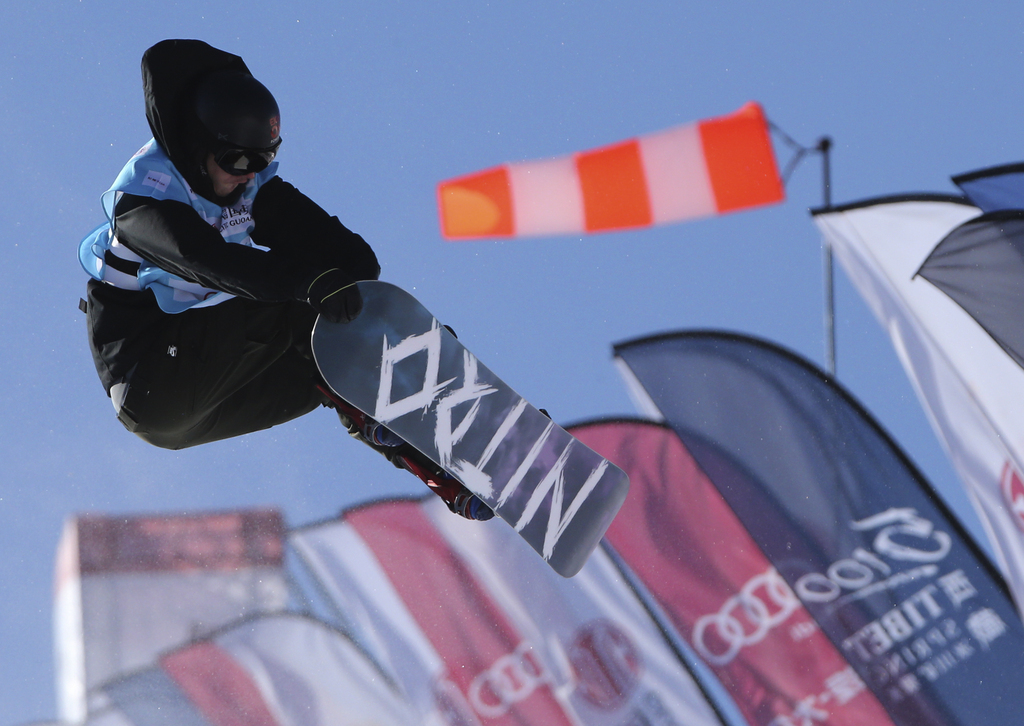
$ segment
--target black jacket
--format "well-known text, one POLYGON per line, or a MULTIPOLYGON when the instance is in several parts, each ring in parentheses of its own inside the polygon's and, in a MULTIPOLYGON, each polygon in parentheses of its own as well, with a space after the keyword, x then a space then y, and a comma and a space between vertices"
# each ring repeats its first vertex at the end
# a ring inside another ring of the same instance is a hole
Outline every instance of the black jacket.
MULTIPOLYGON (((290 184, 275 176, 261 187, 253 202, 254 241, 270 252, 227 242, 189 206, 179 202, 124 195, 115 209, 115 227, 119 241, 144 259, 189 281, 249 299, 273 302, 304 299, 309 283, 325 269, 342 268, 354 279, 376 279, 381 271, 375 255, 367 243, 290 184)), ((143 55, 142 70, 147 119, 155 138, 196 193, 222 205, 231 201, 217 198, 203 166, 207 151, 192 105, 192 92, 206 74, 227 68, 248 71, 242 59, 195 40, 166 40, 152 47, 143 55)), ((96 367, 105 389, 122 380, 155 337, 168 315, 160 310, 151 292, 123 290, 92 280, 88 287, 89 337, 96 367)), ((201 308, 180 315, 202 315, 201 308)))

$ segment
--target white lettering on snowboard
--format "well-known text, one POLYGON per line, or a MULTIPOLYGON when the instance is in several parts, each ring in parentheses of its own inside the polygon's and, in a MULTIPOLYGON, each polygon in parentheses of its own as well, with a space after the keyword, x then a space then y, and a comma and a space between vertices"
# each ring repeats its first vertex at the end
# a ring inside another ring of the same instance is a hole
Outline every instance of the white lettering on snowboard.
POLYGON ((478 363, 475 357, 467 349, 464 353, 464 385, 441 399, 436 408, 435 443, 439 453, 441 465, 447 468, 452 464, 453 447, 461 441, 479 413, 481 397, 497 392, 495 388, 477 380, 478 363), (456 406, 472 401, 472 406, 457 426, 452 429, 452 411, 456 406))
POLYGON ((393 347, 389 347, 385 337, 383 344, 382 367, 375 412, 375 419, 383 424, 419 409, 426 412, 441 390, 455 379, 439 383, 437 379, 439 371, 441 342, 440 327, 435 319, 429 332, 408 337, 393 347), (397 401, 391 401, 391 396, 395 364, 420 352, 424 350, 427 354, 426 372, 423 386, 420 391, 397 401))
POLYGON ((574 442, 570 442, 556 463, 530 497, 527 507, 514 527, 517 532, 521 531, 535 515, 541 502, 551 489, 553 492, 543 546, 542 555, 545 559, 550 559, 555 546, 569 524, 600 480, 608 466, 608 461, 603 461, 591 473, 568 507, 563 513, 564 483, 563 469, 574 442))
MULTIPOLYGON (((384 337, 380 380, 374 417, 384 424, 418 410, 434 414, 434 440, 440 464, 476 493, 491 503, 498 491, 496 507, 500 510, 520 487, 544 450, 556 428, 550 420, 508 478, 496 483, 487 467, 505 441, 521 438, 526 430, 519 426, 529 404, 519 396, 492 433, 489 427, 493 422, 478 420, 483 398, 499 391, 494 385, 480 379, 478 359, 467 350, 463 350, 462 383, 458 388, 448 388, 459 376, 439 381, 443 335, 436 319, 428 332, 407 337, 392 347, 384 337), (392 400, 396 365, 412 356, 426 353, 425 373, 419 390, 397 400, 392 400), (480 434, 491 433, 488 442, 478 454, 466 450, 465 437, 472 427, 480 434), (454 409, 463 404, 470 404, 468 411, 455 423, 454 409)), ((559 540, 607 470, 608 462, 602 459, 565 508, 565 468, 578 442, 572 438, 530 494, 513 527, 519 533, 534 519, 551 494, 541 555, 549 560, 559 540)))

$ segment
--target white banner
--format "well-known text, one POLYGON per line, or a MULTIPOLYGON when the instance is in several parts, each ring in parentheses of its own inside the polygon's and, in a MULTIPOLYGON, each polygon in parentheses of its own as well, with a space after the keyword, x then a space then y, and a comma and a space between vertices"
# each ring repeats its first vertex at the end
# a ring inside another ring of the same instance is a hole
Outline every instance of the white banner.
POLYGON ((958 226, 980 214, 980 209, 953 199, 933 196, 918 198, 892 198, 816 212, 815 221, 851 279, 891 337, 896 350, 981 519, 1020 610, 1024 611, 1024 487, 1020 474, 1024 469, 1024 371, 958 303, 916 273, 937 244, 958 226))
POLYGON ((86 692, 116 676, 151 666, 160 653, 205 636, 243 617, 284 610, 289 595, 283 567, 284 523, 278 510, 249 510, 158 515, 80 515, 67 519, 58 549, 55 583, 54 620, 59 712, 63 721, 76 722, 86 718, 86 692))

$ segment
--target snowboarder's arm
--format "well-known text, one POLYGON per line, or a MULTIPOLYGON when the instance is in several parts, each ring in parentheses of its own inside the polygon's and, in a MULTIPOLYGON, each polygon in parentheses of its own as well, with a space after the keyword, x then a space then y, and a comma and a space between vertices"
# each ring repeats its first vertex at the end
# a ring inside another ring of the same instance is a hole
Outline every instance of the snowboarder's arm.
POLYGON ((257 243, 320 268, 339 268, 356 280, 370 280, 379 278, 380 267, 374 252, 361 236, 347 229, 336 217, 332 216, 292 185, 278 177, 274 177, 261 186, 254 200, 252 212, 255 223, 253 238, 257 243))
POLYGON ((176 201, 155 199, 125 194, 117 204, 115 224, 118 240, 137 254, 166 271, 206 287, 253 299, 269 301, 283 301, 302 297, 311 281, 324 270, 288 256, 227 242, 188 205, 176 201))

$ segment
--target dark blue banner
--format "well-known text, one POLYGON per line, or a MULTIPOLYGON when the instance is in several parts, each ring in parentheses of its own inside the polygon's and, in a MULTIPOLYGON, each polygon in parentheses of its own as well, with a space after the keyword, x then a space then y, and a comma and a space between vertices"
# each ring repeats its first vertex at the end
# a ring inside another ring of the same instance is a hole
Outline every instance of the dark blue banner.
POLYGON ((822 629, 901 726, 924 724, 988 725, 1024 722, 1024 700, 1015 684, 1024 669, 1024 627, 997 573, 913 465, 859 404, 823 373, 801 359, 770 344, 740 336, 715 333, 680 333, 638 340, 616 346, 615 351, 754 539, 822 629))

